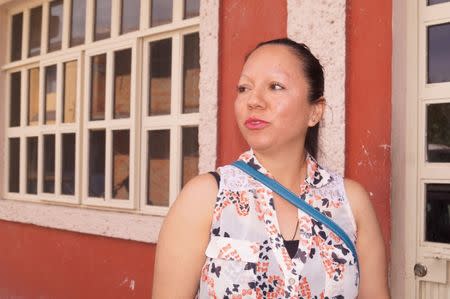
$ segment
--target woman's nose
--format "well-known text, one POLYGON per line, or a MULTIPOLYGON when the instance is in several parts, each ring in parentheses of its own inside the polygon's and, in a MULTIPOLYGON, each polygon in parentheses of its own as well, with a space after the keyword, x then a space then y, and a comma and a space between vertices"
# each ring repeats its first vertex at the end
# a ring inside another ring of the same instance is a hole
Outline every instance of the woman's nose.
POLYGON ((247 105, 249 109, 262 109, 266 107, 266 103, 263 94, 259 91, 255 89, 250 93, 247 103, 247 105))

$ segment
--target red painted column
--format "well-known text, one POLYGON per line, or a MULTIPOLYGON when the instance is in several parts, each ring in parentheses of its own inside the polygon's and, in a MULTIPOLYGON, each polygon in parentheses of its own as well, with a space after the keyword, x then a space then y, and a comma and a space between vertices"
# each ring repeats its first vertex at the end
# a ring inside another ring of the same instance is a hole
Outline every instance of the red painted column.
POLYGON ((391 141, 391 68, 392 46, 392 0, 372 1, 368 0, 347 1, 347 53, 346 116, 346 175, 360 182, 368 190, 382 229, 387 248, 389 248, 390 236, 390 196, 391 174, 390 149, 391 141))
POLYGON ((244 1, 236 0, 225 0, 220 2, 219 63, 218 140, 218 156, 217 165, 227 164, 235 160, 241 152, 249 147, 243 139, 235 122, 233 105, 236 94, 236 87, 244 60, 245 55, 260 42, 271 39, 287 36, 287 5, 286 0, 248 0, 244 1))

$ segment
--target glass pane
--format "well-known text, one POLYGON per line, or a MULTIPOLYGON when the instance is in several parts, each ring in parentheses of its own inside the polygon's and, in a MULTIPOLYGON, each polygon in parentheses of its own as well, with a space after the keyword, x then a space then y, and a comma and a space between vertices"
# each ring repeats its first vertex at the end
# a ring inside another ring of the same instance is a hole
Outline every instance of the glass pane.
POLYGON ((16 61, 21 59, 22 49, 22 43, 23 21, 23 13, 15 14, 12 18, 12 30, 11 47, 11 51, 10 60, 12 61, 16 61))
POLYGON ((152 27, 164 24, 171 23, 172 22, 172 18, 173 0, 152 0, 151 3, 151 27, 152 27))
POLYGON ((158 206, 169 206, 169 184, 170 162, 170 130, 156 130, 148 132, 148 164, 147 173, 148 177, 147 196, 147 204, 158 206))
POLYGON ((443 24, 435 25, 428 27, 428 75, 427 82, 431 83, 450 82, 450 23, 443 24))
POLYGON ((190 18, 194 17, 199 16, 200 0, 185 0, 184 3, 184 9, 185 7, 184 15, 184 19, 190 18))
POLYGON ((90 131, 89 140, 89 192, 88 196, 93 197, 104 197, 105 185, 105 145, 106 147, 105 138, 105 130, 95 130, 90 131))
POLYGON ((30 194, 37 194, 37 184, 38 152, 38 137, 27 137, 27 159, 26 163, 27 167, 27 177, 26 192, 30 194))
POLYGON ((20 138, 10 138, 9 141, 9 177, 8 175, 9 183, 9 187, 8 191, 11 192, 19 192, 20 168, 20 138))
POLYGON ((75 133, 68 133, 66 134, 62 134, 62 155, 61 159, 62 165, 61 190, 62 194, 67 195, 75 195, 75 161, 76 157, 75 153, 76 145, 76 138, 75 133))
POLYGON ((445 243, 450 243, 450 184, 426 184, 426 235, 425 237, 426 241, 445 243))
POLYGON ((100 54, 102 55, 93 56, 91 59, 91 103, 90 120, 103 120, 105 117, 105 99, 106 77, 106 54, 100 54))
POLYGON ((32 9, 31 8, 30 15, 29 40, 29 47, 28 56, 30 57, 40 55, 41 47, 42 12, 42 6, 40 6, 32 9))
POLYGON ((111 0, 96 0, 95 13, 95 27, 94 40, 96 41, 108 38, 110 37, 111 23, 111 0))
POLYGON ((130 100, 131 78, 131 63, 132 53, 131 49, 125 49, 114 53, 114 118, 128 118, 130 115, 130 100))
POLYGON ((428 162, 450 162, 450 103, 443 103, 441 104, 433 104, 427 105, 427 158, 428 162))
POLYGON ((48 38, 48 52, 50 52, 61 49, 62 32, 63 18, 63 0, 58 0, 50 2, 50 8, 48 38))
POLYGON ((28 71, 28 121, 28 125, 38 125, 39 115, 39 68, 33 68, 28 71))
POLYGON ((44 157, 43 178, 43 192, 48 193, 54 193, 55 181, 55 135, 44 135, 44 146, 43 153, 44 157))
POLYGON ((129 130, 117 130, 113 132, 113 170, 112 195, 114 199, 129 199, 129 163, 130 141, 130 137, 129 130))
POLYGON ((77 76, 77 61, 72 61, 64 63, 64 74, 63 97, 63 114, 62 121, 65 123, 71 123, 75 122, 76 100, 77 76))
POLYGON ((432 5, 442 3, 450 2, 450 0, 428 0, 428 5, 432 5))
POLYGON ((125 33, 134 31, 139 29, 140 13, 140 0, 122 0, 122 10, 121 33, 125 33))
POLYGON ((70 43, 70 47, 76 46, 85 43, 85 27, 86 5, 86 0, 72 0, 71 19, 70 43))
POLYGON ((52 65, 45 68, 45 103, 44 101, 45 109, 45 113, 44 124, 55 124, 56 114, 56 83, 57 69, 56 65, 52 65))
POLYGON ((171 66, 172 44, 171 39, 167 39, 163 40, 157 41, 150 43, 150 51, 149 56, 150 62, 149 69, 150 67, 149 82, 149 115, 153 115, 170 114, 171 88, 171 66))
POLYGON ((186 127, 182 129, 182 184, 183 186, 191 179, 198 174, 199 150, 198 139, 198 127, 186 127))
POLYGON ((199 33, 194 33, 184 36, 183 75, 183 113, 198 112, 199 110, 199 75, 200 71, 199 56, 199 33))
POLYGON ((9 126, 11 127, 15 127, 20 126, 21 100, 21 72, 16 72, 11 74, 10 79, 10 117, 9 126))

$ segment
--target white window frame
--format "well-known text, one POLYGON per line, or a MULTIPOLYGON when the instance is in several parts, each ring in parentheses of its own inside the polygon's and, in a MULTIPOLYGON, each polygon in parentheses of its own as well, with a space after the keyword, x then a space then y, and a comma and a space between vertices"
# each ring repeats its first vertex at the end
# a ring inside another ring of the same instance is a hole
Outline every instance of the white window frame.
POLYGON ((82 186, 82 202, 87 205, 128 209, 133 209, 137 208, 135 197, 135 168, 138 161, 136 157, 136 118, 138 117, 136 112, 137 84, 136 72, 137 66, 137 46, 138 42, 135 40, 126 40, 119 42, 114 42, 95 48, 87 49, 85 53, 84 82, 84 100, 83 123, 84 127, 83 131, 83 148, 82 152, 84 156, 82 160, 83 177, 82 186), (129 160, 129 170, 130 182, 134 183, 129 185, 129 200, 117 199, 113 199, 111 194, 112 184, 111 186, 113 156, 112 158, 112 130, 129 130, 130 137, 129 160), (114 52, 130 48, 132 52, 131 60, 130 101, 130 118, 113 119, 114 75, 114 52), (90 197, 88 193, 89 181, 89 132, 94 129, 105 130, 105 178, 104 182, 105 194, 103 198, 95 197, 90 197), (105 54, 106 58, 105 115, 104 120, 90 120, 91 86, 91 60, 93 56, 105 54))
MULTIPOLYGON (((219 3, 202 0, 200 7, 200 17, 182 20, 182 0, 175 0, 172 23, 148 29, 149 17, 149 0, 142 0, 141 6, 140 30, 118 36, 120 29, 120 18, 111 22, 111 38, 90 44, 93 32, 93 11, 91 5, 86 14, 86 44, 68 48, 69 39, 70 11, 71 2, 66 0, 64 5, 62 49, 46 55, 48 22, 44 16, 48 15, 49 0, 21 4, 11 9, 13 1, 9 1, 5 6, 0 5, 0 10, 7 9, 8 25, 7 38, 10 38, 12 15, 23 11, 22 60, 7 63, 1 67, 7 74, 7 80, 0 83, 7 92, 9 88, 9 73, 21 70, 21 115, 26 108, 26 75, 24 67, 28 68, 33 63, 40 68, 41 88, 44 81, 42 64, 51 64, 53 58, 61 64, 72 59, 62 59, 62 55, 75 55, 81 51, 92 53, 98 49, 130 40, 149 35, 155 36, 167 32, 173 32, 180 29, 184 32, 199 32, 201 57, 200 62, 200 113, 184 114, 178 122, 178 133, 171 132, 171 147, 175 144, 176 135, 181 136, 181 126, 199 126, 199 171, 203 172, 214 169, 216 156, 218 40, 219 3), (27 59, 28 46, 29 9, 43 4, 41 55, 27 59)), ((70 199, 57 199, 51 202, 39 199, 39 195, 29 198, 7 192, 7 167, 1 167, 5 170, 0 175, 4 175, 0 205, 0 219, 80 232, 147 242, 156 242, 162 220, 168 208, 153 209, 142 204, 145 199, 141 196, 141 201, 136 201, 136 205, 142 205, 141 210, 129 210, 126 214, 112 206, 104 207, 96 202, 76 195, 76 199, 84 198, 77 206, 70 199)), ((13 128, 9 128, 9 107, 7 107, 4 124, 5 135, 0 142, 6 147, 6 155, 1 164, 8 165, 8 151, 9 137, 13 128)), ((130 136, 142 136, 149 123, 153 125, 156 120, 150 120, 146 125, 136 126, 136 122, 145 122, 136 114, 131 125, 137 130, 134 134, 130 131, 130 136)), ((86 122, 78 118, 76 135, 78 148, 81 140, 86 140, 86 122)), ((42 133, 33 132, 20 135, 21 145, 21 158, 26 156, 25 138, 29 135, 42 137, 42 133)), ((87 61, 83 55, 78 62, 78 78, 88 72, 87 61)), ((139 147, 130 150, 130 156, 136 153, 135 163, 141 163, 140 157, 144 142, 143 138, 139 147)), ((77 149, 77 169, 81 161, 86 164, 86 149, 81 150, 77 149)), ((87 170, 85 164, 82 169, 78 169, 76 176, 77 191, 84 188, 79 187, 81 175, 87 170)), ((119 16, 120 0, 113 0, 112 16, 119 16)), ((21 192, 25 183, 24 159, 21 159, 21 192)), ((142 46, 135 45, 134 57, 142 55, 142 46)), ((174 200, 177 193, 172 183, 170 202, 174 200)), ((79 84, 77 88, 80 94, 86 94, 87 84, 81 88, 79 84)), ((70 128, 58 129, 56 134, 54 127, 51 132, 56 136, 70 128)), ((136 80, 136 93, 141 93, 140 80, 136 80)), ((9 42, 5 51, 8 62, 10 58, 9 42)), ((180 173, 171 173, 171 177, 178 176, 178 181, 182 182, 180 173)), ((77 118, 81 112, 84 118, 87 114, 77 107, 77 118)), ((178 157, 181 157, 181 139, 177 141, 179 149, 178 157)), ((42 99, 43 89, 41 89, 40 110, 43 111, 42 99)), ((9 96, 6 91, 5 106, 9 105, 9 96)), ((143 193, 141 184, 134 194, 143 193)), ((172 106, 176 103, 172 94, 172 106)), ((27 121, 22 114, 21 122, 27 121)), ((145 101, 136 101, 138 106, 145 101)), ((136 198, 130 191, 130 198, 136 198)), ((181 67, 175 70, 182 73, 181 67)), ((134 172, 141 174, 141 169, 134 172)), ((62 74, 58 72, 59 81, 62 74)), ((135 67, 140 68, 140 62, 135 67)), ((136 143, 130 140, 130 145, 136 143)), ((90 1, 86 1, 89 8, 90 1)), ((87 147, 85 141, 82 146, 87 147)), ((83 103, 85 110, 87 106, 83 103)))

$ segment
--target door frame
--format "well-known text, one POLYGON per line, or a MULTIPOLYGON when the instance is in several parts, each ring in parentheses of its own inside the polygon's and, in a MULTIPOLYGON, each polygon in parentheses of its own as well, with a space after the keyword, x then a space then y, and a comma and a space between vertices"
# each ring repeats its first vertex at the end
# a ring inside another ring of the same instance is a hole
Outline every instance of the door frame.
POLYGON ((425 8, 425 0, 393 0, 393 38, 392 117, 392 191, 391 201, 392 223, 391 260, 390 278, 392 298, 415 298, 419 290, 419 280, 415 278, 413 270, 415 263, 422 261, 423 257, 433 258, 433 251, 439 252, 439 257, 443 254, 447 258, 430 262, 430 271, 424 280, 446 280, 447 263, 449 254, 448 246, 443 250, 436 244, 423 241, 421 235, 422 224, 424 220, 423 210, 424 202, 424 190, 423 185, 429 178, 431 172, 440 168, 435 165, 423 165, 422 161, 425 154, 423 145, 425 121, 425 101, 421 98, 428 98, 427 102, 431 102, 443 92, 448 95, 449 91, 448 86, 427 88, 424 83, 425 77, 426 63, 424 59, 426 38, 424 28, 425 13, 433 13, 425 18, 429 21, 437 15, 442 18, 441 8, 425 8))
POLYGON ((418 101, 411 103, 412 99, 418 100, 418 64, 419 13, 418 9, 420 0, 393 0, 393 23, 392 112, 392 128, 391 132, 392 148, 392 181, 391 208, 392 218, 390 262, 390 282, 392 298, 415 298, 416 283, 413 269, 417 256, 416 243, 417 245, 416 222, 411 226, 412 219, 417 219, 418 155, 418 101))

